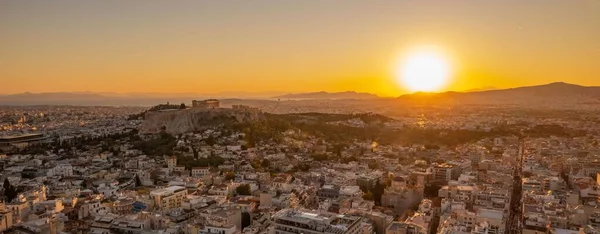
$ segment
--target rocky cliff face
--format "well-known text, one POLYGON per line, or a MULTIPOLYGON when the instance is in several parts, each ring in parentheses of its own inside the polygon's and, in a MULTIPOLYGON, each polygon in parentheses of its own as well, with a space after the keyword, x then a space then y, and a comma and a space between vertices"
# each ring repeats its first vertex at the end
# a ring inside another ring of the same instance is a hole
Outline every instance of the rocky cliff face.
POLYGON ((160 132, 164 128, 167 133, 174 134, 178 134, 205 130, 205 129, 218 126, 246 122, 259 121, 263 119, 264 115, 261 113, 256 111, 252 111, 228 109, 220 108, 222 109, 196 109, 174 110, 151 112, 146 113, 144 122, 143 122, 139 130, 140 134, 151 134, 160 132))

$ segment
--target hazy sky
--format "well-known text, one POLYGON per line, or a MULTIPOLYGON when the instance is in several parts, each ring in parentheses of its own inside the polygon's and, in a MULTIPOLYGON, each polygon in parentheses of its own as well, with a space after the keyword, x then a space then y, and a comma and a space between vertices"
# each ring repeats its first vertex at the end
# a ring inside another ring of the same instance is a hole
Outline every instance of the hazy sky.
POLYGON ((53 0, 2 0, 0 4, 0 93, 76 91, 117 92, 187 92, 210 93, 222 91, 283 91, 287 92, 356 90, 390 96, 406 92, 395 82, 393 62, 407 50, 415 46, 432 45, 441 50, 451 61, 456 76, 446 90, 464 90, 489 86, 508 87, 563 81, 586 85, 600 85, 600 0, 396 0, 392 1, 358 0, 241 0, 237 1, 221 0, 168 1, 140 0, 65 1, 53 0))

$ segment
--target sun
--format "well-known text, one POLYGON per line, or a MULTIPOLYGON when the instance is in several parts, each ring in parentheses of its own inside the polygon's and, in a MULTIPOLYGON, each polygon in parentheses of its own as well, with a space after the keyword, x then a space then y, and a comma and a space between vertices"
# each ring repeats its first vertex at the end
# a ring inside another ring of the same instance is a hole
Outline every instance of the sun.
POLYGON ((450 78, 450 66, 446 59, 441 54, 431 51, 417 51, 409 54, 396 65, 396 78, 403 87, 411 91, 415 92, 419 91, 424 92, 430 92, 439 91, 445 87, 448 83, 450 78))

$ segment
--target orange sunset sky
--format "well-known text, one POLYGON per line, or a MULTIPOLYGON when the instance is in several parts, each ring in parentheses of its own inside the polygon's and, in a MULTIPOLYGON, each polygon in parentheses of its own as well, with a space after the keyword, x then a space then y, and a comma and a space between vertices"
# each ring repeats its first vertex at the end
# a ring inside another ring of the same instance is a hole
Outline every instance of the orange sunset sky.
POLYGON ((107 0, 99 1, 77 0, 0 0, 0 93, 81 91, 108 92, 214 93, 224 91, 262 92, 267 91, 295 92, 351 90, 389 96, 410 92, 398 82, 394 74, 398 58, 409 56, 411 49, 421 46, 435 47, 452 68, 452 78, 442 90, 467 90, 491 86, 501 88, 540 84, 560 81, 585 85, 600 85, 600 0, 391 0, 387 1, 331 0, 313 0, 291 1, 272 0, 234 1, 229 0, 201 1, 107 0))

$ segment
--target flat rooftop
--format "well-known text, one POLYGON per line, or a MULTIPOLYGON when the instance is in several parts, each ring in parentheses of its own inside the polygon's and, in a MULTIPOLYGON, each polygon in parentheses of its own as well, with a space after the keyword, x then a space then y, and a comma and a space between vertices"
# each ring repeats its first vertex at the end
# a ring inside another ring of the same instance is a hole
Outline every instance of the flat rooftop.
POLYGON ((344 229, 344 227, 360 220, 360 218, 358 217, 342 215, 332 213, 318 212, 306 212, 298 210, 289 209, 285 209, 278 212, 275 216, 277 218, 307 224, 313 222, 321 224, 335 226, 333 227, 344 229))
POLYGON ((453 168, 457 166, 452 164, 446 163, 442 163, 444 164, 439 164, 434 166, 434 168, 453 168))
POLYGON ((155 190, 150 192, 151 195, 166 196, 173 194, 180 191, 185 190, 185 187, 179 186, 171 186, 169 187, 155 190))
POLYGON ((477 211, 477 216, 480 217, 482 217, 490 219, 497 219, 502 220, 503 216, 504 216, 503 211, 499 210, 485 209, 479 209, 478 213, 477 211))
POLYGON ((396 231, 407 226, 407 224, 405 223, 398 222, 394 222, 386 229, 392 231, 396 231))

